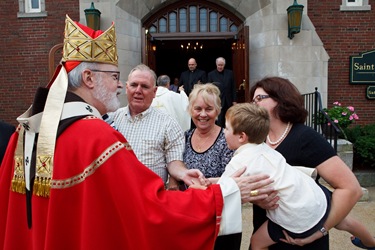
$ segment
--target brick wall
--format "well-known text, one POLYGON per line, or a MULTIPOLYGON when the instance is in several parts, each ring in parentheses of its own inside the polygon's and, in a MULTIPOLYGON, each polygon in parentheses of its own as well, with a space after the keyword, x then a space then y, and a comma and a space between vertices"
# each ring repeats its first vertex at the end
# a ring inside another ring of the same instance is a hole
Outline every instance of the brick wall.
MULTIPOLYGON (((74 21, 79 19, 79 0, 66 0, 62 1, 46 0, 46 10, 49 16, 41 18, 17 18, 18 7, 18 1, 0 1, 0 24, 2 28, 0 35, 1 46, 0 47, 0 119, 15 125, 17 124, 15 120, 19 115, 27 109, 32 102, 35 91, 38 86, 45 86, 48 82, 48 52, 56 44, 62 42, 65 16, 67 13, 74 21)), ((308 13, 330 57, 328 73, 328 104, 338 100, 344 105, 351 105, 355 107, 360 117, 358 124, 375 123, 375 100, 367 100, 365 96, 366 85, 349 85, 349 56, 356 55, 363 52, 375 49, 375 4, 370 1, 372 10, 363 12, 340 12, 341 0, 309 0, 308 5, 308 13)))
POLYGON ((342 0, 310 0, 308 3, 308 13, 311 20, 315 27, 317 32, 323 43, 326 50, 330 57, 328 69, 328 104, 331 105, 334 101, 338 101, 347 106, 351 105, 354 106, 360 118, 356 124, 362 124, 375 123, 375 100, 370 100, 366 99, 365 91, 368 85, 353 85, 349 84, 349 57, 364 52, 375 49, 375 5, 374 1, 368 1, 371 6, 371 11, 339 11, 342 0))
POLYGON ((0 52, 0 119, 17 126, 16 118, 31 105, 35 91, 40 86, 46 86, 48 82, 48 55, 49 51, 54 45, 63 41, 63 36, 65 17, 66 13, 74 20, 78 20, 79 16, 79 0, 66 0, 62 1, 46 0, 46 10, 48 13, 47 17, 31 18, 17 18, 17 13, 19 9, 18 1, 15 0, 11 1, 0 1, 0 28, 1 26, 0 39, 1 43, 0 52))

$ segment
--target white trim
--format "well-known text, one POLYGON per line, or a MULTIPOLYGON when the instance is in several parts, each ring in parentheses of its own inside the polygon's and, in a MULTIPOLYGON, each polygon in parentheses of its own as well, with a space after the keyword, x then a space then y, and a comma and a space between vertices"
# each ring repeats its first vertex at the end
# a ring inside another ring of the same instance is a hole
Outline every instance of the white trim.
POLYGON ((345 1, 347 6, 363 6, 363 0, 359 0, 349 1, 347 0, 345 1))
POLYGON ((367 11, 371 10, 371 5, 368 4, 368 0, 355 0, 354 2, 350 2, 347 0, 342 0, 342 4, 340 7, 340 11, 367 11))
POLYGON ((38 17, 43 17, 47 16, 47 12, 45 10, 45 0, 38 0, 39 2, 39 8, 36 8, 32 9, 31 6, 31 0, 18 0, 19 6, 19 12, 17 13, 17 17, 19 18, 38 17))
POLYGON ((37 4, 37 6, 33 8, 32 4, 33 0, 25 0, 25 13, 36 13, 41 12, 41 0, 36 0, 37 4))

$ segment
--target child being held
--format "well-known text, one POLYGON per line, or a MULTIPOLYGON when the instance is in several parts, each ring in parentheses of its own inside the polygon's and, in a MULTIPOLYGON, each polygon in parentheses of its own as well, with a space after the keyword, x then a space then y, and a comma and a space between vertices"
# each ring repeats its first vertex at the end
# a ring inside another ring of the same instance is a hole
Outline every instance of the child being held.
MULTIPOLYGON (((279 241, 289 242, 285 239, 283 231, 293 238, 304 238, 296 243, 302 245, 309 243, 328 233, 324 227, 324 223, 329 213, 332 192, 315 182, 313 178, 298 168, 288 165, 285 159, 281 154, 264 143, 269 130, 269 116, 267 110, 254 104, 246 103, 233 105, 226 113, 225 138, 230 149, 236 150, 233 157, 227 166, 222 177, 230 176, 235 172, 245 166, 247 167, 245 174, 252 175, 266 173, 274 180, 273 187, 277 192, 280 199, 278 208, 267 211, 268 220, 251 236, 251 250, 265 249, 279 241)), ((354 235, 358 246, 368 249, 375 249, 375 239, 361 223, 349 216, 348 216, 334 228, 347 231, 354 235), (365 247, 359 239, 374 248, 365 247)))

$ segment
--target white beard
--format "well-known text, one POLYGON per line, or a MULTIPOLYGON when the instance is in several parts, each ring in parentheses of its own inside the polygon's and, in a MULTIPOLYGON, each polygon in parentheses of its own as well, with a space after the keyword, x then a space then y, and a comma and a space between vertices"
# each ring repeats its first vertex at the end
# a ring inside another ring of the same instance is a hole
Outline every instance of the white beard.
POLYGON ((105 106, 107 112, 113 112, 117 110, 120 106, 120 102, 117 97, 117 92, 113 93, 109 92, 107 88, 103 85, 105 84, 98 84, 96 89, 94 89, 94 93, 93 94, 94 98, 95 98, 105 106))

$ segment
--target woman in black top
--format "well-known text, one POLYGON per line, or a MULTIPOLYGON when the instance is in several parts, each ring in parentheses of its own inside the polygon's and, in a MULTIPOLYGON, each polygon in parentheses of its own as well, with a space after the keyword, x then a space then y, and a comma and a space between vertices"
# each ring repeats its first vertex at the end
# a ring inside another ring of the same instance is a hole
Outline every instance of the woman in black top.
MULTIPOLYGON (((287 163, 293 166, 304 166, 318 169, 319 177, 321 177, 334 188, 330 213, 321 231, 321 238, 309 244, 302 246, 295 246, 293 238, 289 241, 291 244, 281 242, 276 244, 269 248, 283 250, 296 249, 329 250, 329 238, 327 232, 341 221, 350 211, 362 195, 362 190, 356 178, 345 163, 338 157, 330 144, 319 134, 314 130, 304 125, 304 122, 307 116, 307 112, 304 107, 304 103, 303 98, 298 90, 289 80, 278 77, 269 77, 263 79, 258 82, 251 88, 250 95, 254 103, 267 109, 270 115, 270 130, 266 142, 270 146, 282 154, 286 159, 287 163)), ((253 209, 254 231, 267 219, 265 209, 276 208, 278 199, 276 191, 266 199, 260 202, 256 202, 253 209)))

